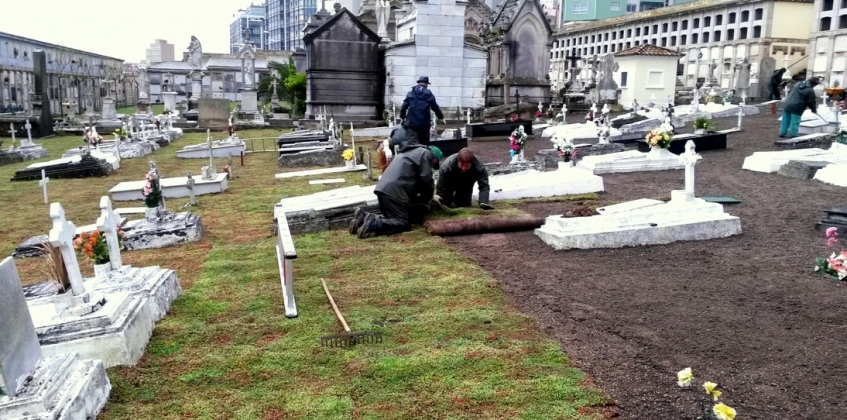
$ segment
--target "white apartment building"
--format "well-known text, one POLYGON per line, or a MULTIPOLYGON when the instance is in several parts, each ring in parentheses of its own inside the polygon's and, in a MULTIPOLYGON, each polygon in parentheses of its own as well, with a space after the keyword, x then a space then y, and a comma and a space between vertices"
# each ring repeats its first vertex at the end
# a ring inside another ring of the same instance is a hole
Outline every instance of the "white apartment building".
POLYGON ((810 75, 823 77, 825 86, 830 86, 834 82, 838 82, 840 86, 845 86, 845 67, 847 67, 847 0, 815 0, 814 5, 814 16, 812 32, 810 36, 810 48, 808 65, 810 75))
POLYGON ((567 57, 599 57, 646 43, 676 50, 685 55, 680 59, 677 74, 685 88, 693 88, 698 78, 709 79, 711 65, 715 67, 714 74, 721 88, 731 88, 735 64, 745 59, 751 63, 750 97, 767 96, 767 82, 774 69, 789 66, 793 74, 805 69, 814 12, 812 0, 702 0, 622 16, 601 21, 564 24, 555 37, 551 53, 551 79, 554 89, 561 88, 570 78, 571 61, 567 57))
POLYGON ((174 61, 174 45, 169 43, 165 40, 160 39, 156 39, 146 51, 146 64, 154 64, 163 62, 174 61))

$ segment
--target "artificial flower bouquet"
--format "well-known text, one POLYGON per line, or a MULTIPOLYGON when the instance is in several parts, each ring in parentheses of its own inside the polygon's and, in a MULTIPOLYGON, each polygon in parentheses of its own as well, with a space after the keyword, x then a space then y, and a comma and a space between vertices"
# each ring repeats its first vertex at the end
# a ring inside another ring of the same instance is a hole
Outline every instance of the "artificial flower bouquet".
POLYGON ((154 178, 152 174, 148 173, 146 176, 146 183, 142 190, 142 194, 144 198, 145 205, 149 208, 157 208, 161 200, 162 194, 161 186, 158 179, 154 178))
POLYGON ((521 151, 525 146, 527 138, 523 125, 521 125, 514 130, 510 136, 510 147, 511 145, 510 155, 513 157, 521 152, 521 151))
POLYGON ((564 162, 569 162, 575 159, 577 155, 577 151, 572 143, 568 139, 564 139, 557 136, 552 140, 557 151, 558 156, 562 157, 564 162))
POLYGON ((667 123, 663 123, 657 128, 652 130, 646 137, 647 143, 652 147, 658 147, 664 149, 666 149, 670 147, 673 137, 673 128, 667 123))
MULTIPOLYGON (((74 249, 78 254, 86 256, 92 260, 95 265, 103 264, 110 261, 108 244, 104 234, 99 231, 94 231, 89 233, 87 232, 81 233, 74 241, 74 249)), ((118 231, 119 249, 124 236, 124 231, 118 231)))
MULTIPOLYGON (((698 418, 709 420, 734 420, 737 414, 735 409, 723 403, 718 401, 723 393, 718 389, 718 385, 714 382, 704 381, 701 385, 704 391, 698 394, 702 397, 698 399, 703 416, 698 418)), ((677 385, 686 389, 693 389, 692 384, 694 377, 692 369, 690 367, 682 370, 677 373, 677 385)))
MULTIPOLYGON (((816 258, 814 271, 819 274, 830 276, 833 280, 844 281, 847 277, 847 249, 838 252, 834 250, 828 258, 816 258)), ((826 230, 827 244, 829 248, 835 248, 838 243, 838 229, 835 227, 831 227, 826 230)))
POLYGON ((352 160, 354 156, 354 153, 352 149, 345 149, 342 154, 342 158, 346 161, 352 160))

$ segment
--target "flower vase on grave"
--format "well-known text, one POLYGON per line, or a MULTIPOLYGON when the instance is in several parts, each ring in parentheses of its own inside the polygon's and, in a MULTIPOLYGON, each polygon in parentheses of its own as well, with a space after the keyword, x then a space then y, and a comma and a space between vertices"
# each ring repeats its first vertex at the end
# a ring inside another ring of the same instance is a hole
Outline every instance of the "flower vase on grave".
POLYGON ((351 158, 351 160, 345 160, 345 164, 347 169, 354 169, 355 165, 354 166, 354 162, 351 158))
POLYGON ((111 264, 108 260, 104 263, 100 264, 94 264, 94 273, 95 277, 99 280, 108 280, 109 274, 112 270, 111 264))
POLYGON ((575 160, 571 160, 566 162, 562 161, 558 161, 558 169, 561 170, 566 170, 571 169, 575 167, 575 160))

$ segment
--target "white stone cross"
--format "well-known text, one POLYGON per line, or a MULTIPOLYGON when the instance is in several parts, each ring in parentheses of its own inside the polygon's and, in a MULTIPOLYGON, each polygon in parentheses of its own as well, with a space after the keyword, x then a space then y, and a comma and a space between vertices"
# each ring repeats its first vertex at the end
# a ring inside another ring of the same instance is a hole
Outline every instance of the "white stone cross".
POLYGON ((742 106, 746 105, 747 92, 747 88, 741 88, 741 96, 742 100, 740 105, 742 106))
POLYGON ((471 111, 469 107, 466 111, 467 123, 467 124, 471 124, 471 111))
POLYGON ((568 110, 566 104, 563 104, 561 112, 562 112, 563 120, 563 124, 566 124, 567 114, 568 110))
POLYGON ((47 183, 48 183, 50 179, 46 175, 45 169, 41 170, 42 179, 37 183, 42 187, 44 203, 48 205, 47 187, 47 183))
POLYGON ((102 196, 100 202, 101 213, 97 221, 97 229, 103 232, 105 235, 109 251, 109 261, 113 270, 119 270, 122 266, 120 248, 118 233, 121 218, 119 214, 113 210, 111 200, 106 196, 102 196))
POLYGON ((65 219, 65 213, 60 203, 55 202, 50 204, 50 216, 52 220, 52 227, 49 233, 49 242, 60 250, 72 289, 73 295, 78 296, 82 295, 86 292, 84 286, 83 281, 73 243, 74 238, 76 235, 76 228, 74 224, 65 219))
POLYGON ((687 140, 685 147, 685 152, 679 156, 680 161, 685 165, 685 191, 689 196, 689 198, 694 198, 695 187, 695 165, 702 157, 695 152, 695 145, 693 140, 687 140))
POLYGON ((826 89, 825 89, 823 90, 822 91, 821 97, 822 99, 822 104, 825 108, 827 105, 827 101, 828 97, 826 91, 826 89))
POLYGON ((699 90, 695 85, 695 87, 693 91, 693 96, 691 104, 692 111, 695 112, 699 111, 699 103, 700 99, 699 90))
POLYGON ((788 63, 792 60, 786 52, 783 59, 784 64, 783 68, 787 69, 786 70, 783 74, 782 78, 783 80, 787 80, 791 79, 791 74, 789 70, 788 69, 789 65, 788 63))
POLYGON ((596 103, 593 103, 592 101, 592 106, 590 108, 591 113, 593 118, 597 112, 597 110, 596 103))
POLYGON ((15 136, 15 130, 14 123, 10 123, 10 132, 12 139, 10 151, 11 150, 15 148, 16 141, 15 136))
POLYGON ((609 113, 610 109, 609 110, 608 104, 604 104, 604 105, 601 111, 604 116, 605 116, 609 113))
POLYGON ((209 154, 210 164, 209 162, 209 167, 211 170, 212 176, 214 177, 217 171, 215 166, 213 154, 213 149, 212 151, 213 146, 212 139, 210 133, 210 129, 207 129, 207 142, 209 154))
POLYGON ((23 145, 25 146, 33 146, 33 144, 31 134, 31 129, 32 127, 29 121, 29 119, 27 119, 26 121, 25 119, 25 124, 24 128, 26 129, 27 133, 27 140, 26 144, 23 145))
POLYGON ((651 108, 655 106, 656 97, 655 94, 651 94, 650 99, 651 108))
POLYGON ((637 112, 639 107, 639 105, 636 99, 633 99, 632 106, 631 104, 633 112, 637 112))

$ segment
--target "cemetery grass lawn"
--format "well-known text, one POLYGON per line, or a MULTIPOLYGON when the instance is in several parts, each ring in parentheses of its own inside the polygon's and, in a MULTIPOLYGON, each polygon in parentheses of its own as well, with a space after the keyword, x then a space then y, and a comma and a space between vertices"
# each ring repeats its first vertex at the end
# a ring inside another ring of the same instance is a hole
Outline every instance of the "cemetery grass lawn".
MULTIPOLYGON (((295 288, 299 318, 287 319, 284 315, 271 221, 273 204, 281 198, 339 187, 307 184, 308 178, 278 181, 275 153, 246 154, 244 167, 235 165, 235 177, 224 194, 197 196, 206 236, 199 242, 166 249, 123 252, 124 264, 158 265, 176 270, 184 290, 168 315, 158 323, 142 360, 135 366, 108 369, 113 389, 100 419, 280 419, 284 418, 359 419, 461 418, 600 419, 612 412, 601 392, 580 371, 572 367, 559 344, 544 335, 532 319, 517 312, 493 277, 439 239, 419 229, 399 236, 361 241, 341 230, 296 235, 295 288), (345 349, 321 348, 318 338, 342 332, 321 287, 319 279, 324 278, 353 331, 382 331, 384 343, 345 349)), ((7 179, 27 163, 0 167, 0 196, 4 205, 2 255, 9 255, 19 242, 49 229, 48 205, 43 204, 37 181, 11 182, 7 179)), ((69 219, 79 226, 95 222, 99 198, 118 182, 141 179, 149 168, 148 158, 123 159, 120 171, 106 178, 54 179, 48 185, 49 200, 61 202, 69 219)), ((177 159, 174 152, 185 145, 203 142, 206 134, 189 134, 153 154, 163 176, 182 176, 207 164, 205 159, 177 159)), ((82 144, 78 136, 39 140, 55 159, 68 149, 82 144)), ((42 281, 43 260, 37 259, 17 260, 24 283, 42 281)), ((242 138, 278 135, 276 130, 239 131, 242 138)), ((348 184, 365 184, 361 172, 343 175, 348 184)), ((181 209, 188 199, 167 199, 169 209, 181 209)), ((519 212, 512 204, 504 203, 497 210, 507 215, 519 212)), ((483 213, 473 208, 449 216, 454 217, 483 213)), ((142 202, 115 202, 115 207, 143 206, 142 202)), ((81 260, 84 274, 92 275, 91 263, 81 260)), ((227 160, 215 159, 219 169, 227 160)))

